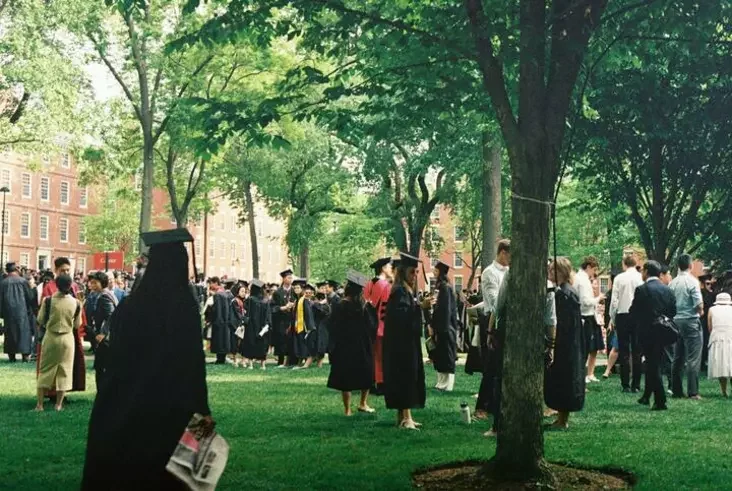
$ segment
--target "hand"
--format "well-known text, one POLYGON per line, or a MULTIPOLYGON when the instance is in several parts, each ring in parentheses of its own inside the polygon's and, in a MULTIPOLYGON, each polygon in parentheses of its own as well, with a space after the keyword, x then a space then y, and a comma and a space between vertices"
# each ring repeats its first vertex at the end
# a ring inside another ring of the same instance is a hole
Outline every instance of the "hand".
POLYGON ((614 326, 612 322, 608 324, 608 332, 612 332, 614 330, 614 326))
POLYGON ((437 297, 433 296, 434 297, 430 297, 430 305, 433 306, 437 304, 437 297))
POLYGON ((105 338, 105 336, 101 334, 100 334, 95 337, 97 343, 101 343, 105 338))
POLYGON ((428 327, 428 333, 429 337, 433 337, 434 335, 434 331, 432 327, 428 327))
POLYGON ((211 435, 216 427, 216 423, 210 415, 203 417, 201 424, 203 431, 203 435, 207 437, 211 435))

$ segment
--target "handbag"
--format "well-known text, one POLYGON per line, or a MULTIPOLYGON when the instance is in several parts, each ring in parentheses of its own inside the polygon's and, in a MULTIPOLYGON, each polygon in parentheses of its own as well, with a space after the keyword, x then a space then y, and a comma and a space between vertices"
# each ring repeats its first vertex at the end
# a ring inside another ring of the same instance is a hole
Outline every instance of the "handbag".
POLYGON ((661 315, 653 321, 652 327, 655 331, 655 335, 662 346, 667 346, 677 342, 679 335, 679 329, 673 320, 664 315, 661 315))
POLYGON ((245 328, 243 325, 240 325, 235 331, 235 336, 239 338, 239 339, 243 339, 244 338, 245 328))

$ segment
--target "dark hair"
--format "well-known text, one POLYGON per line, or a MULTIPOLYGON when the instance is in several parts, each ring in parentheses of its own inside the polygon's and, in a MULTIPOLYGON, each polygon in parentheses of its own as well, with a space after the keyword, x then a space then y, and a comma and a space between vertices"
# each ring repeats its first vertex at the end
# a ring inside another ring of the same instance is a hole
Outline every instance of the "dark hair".
POLYGON ((686 271, 691 267, 692 261, 692 257, 688 254, 683 254, 678 258, 677 263, 677 265, 680 271, 686 271))
POLYGON ((17 272, 18 270, 17 264, 14 262, 8 262, 6 265, 6 272, 9 273, 17 272))
POLYGON ((344 297, 350 298, 359 303, 363 308, 364 302, 362 297, 363 287, 354 283, 347 282, 344 293, 344 297))
POLYGON ((599 267, 599 262, 595 256, 590 255, 584 258, 581 264, 581 269, 586 269, 589 267, 599 267))
POLYGON ((669 273, 669 268, 667 265, 663 264, 661 264, 660 275, 663 275, 669 273))
POLYGON ((436 279, 436 283, 440 283, 444 282, 445 283, 449 282, 448 276, 448 272, 443 269, 439 267, 437 267, 438 272, 438 276, 436 279))
POLYGON ((73 281, 70 275, 63 274, 56 277, 56 285, 59 291, 64 295, 68 295, 72 293, 72 285, 73 281))
POLYGON ((97 271, 89 276, 89 279, 98 281, 103 289, 107 288, 109 284, 109 279, 106 273, 105 273, 101 271, 97 271))
POLYGON ((220 285, 221 283, 221 281, 219 277, 218 277, 215 276, 208 279, 208 283, 211 284, 220 285))
POLYGON ((650 260, 644 264, 643 269, 647 274, 647 276, 652 277, 656 277, 656 278, 660 276, 662 272, 662 266, 659 262, 654 260, 650 260))
POLYGON ((626 255, 623 260, 623 264, 628 268, 635 267, 637 264, 636 258, 631 255, 626 255))
POLYGON ((232 286, 230 290, 234 297, 239 297, 239 292, 241 288, 245 288, 246 290, 246 286, 242 283, 237 282, 232 286))
POLYGON ((54 260, 54 263, 55 269, 59 269, 61 267, 65 265, 71 265, 70 260, 66 257, 59 257, 54 260))
POLYGON ((502 252, 504 251, 508 253, 510 253, 510 240, 506 239, 503 239, 498 242, 497 246, 497 250, 496 254, 498 255, 502 252))

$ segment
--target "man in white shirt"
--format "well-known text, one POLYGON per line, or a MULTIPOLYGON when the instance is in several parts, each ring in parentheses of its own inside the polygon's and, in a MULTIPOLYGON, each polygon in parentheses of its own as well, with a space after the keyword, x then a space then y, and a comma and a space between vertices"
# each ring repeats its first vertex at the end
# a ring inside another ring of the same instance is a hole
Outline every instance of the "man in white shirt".
POLYGON ((610 311, 611 329, 617 329, 619 360, 621 367, 621 382, 623 392, 631 392, 635 393, 640 391, 641 375, 641 347, 638 332, 633 323, 629 313, 635 294, 636 288, 643 283, 642 274, 636 270, 636 259, 632 256, 626 256, 623 261, 624 272, 617 276, 613 285, 610 311), (632 355, 632 388, 630 377, 630 369, 631 353, 632 355))
MULTIPOLYGON (((487 322, 481 326, 480 347, 483 363, 483 376, 480 387, 475 412, 476 419, 486 419, 488 413, 494 409, 497 372, 502 368, 498 366, 500 358, 489 345, 489 336, 487 322)), ((496 258, 493 263, 484 269, 481 276, 481 286, 485 316, 485 320, 489 321, 495 310, 500 287, 509 268, 511 257, 509 240, 500 240, 497 246, 496 258)))
POLYGON ((596 319, 596 309, 598 304, 602 303, 605 299, 604 295, 595 296, 592 284, 592 280, 596 277, 599 267, 599 261, 593 256, 588 256, 583 261, 580 269, 575 277, 574 285, 580 298, 583 330, 587 360, 586 383, 599 382, 594 373, 598 351, 604 350, 604 343, 602 335, 602 329, 596 319))

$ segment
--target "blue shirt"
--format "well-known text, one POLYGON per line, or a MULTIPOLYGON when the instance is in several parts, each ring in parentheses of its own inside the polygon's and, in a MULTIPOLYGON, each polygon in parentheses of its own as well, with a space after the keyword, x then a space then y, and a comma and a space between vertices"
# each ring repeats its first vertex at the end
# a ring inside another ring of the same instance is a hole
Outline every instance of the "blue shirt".
POLYGON ((669 286, 676 298, 677 314, 674 319, 690 319, 699 318, 698 307, 703 304, 703 300, 698 279, 692 275, 687 271, 679 273, 677 277, 671 282, 669 286))
POLYGON ((126 295, 127 294, 124 290, 117 287, 113 288, 113 293, 117 300, 118 304, 119 304, 126 295))

